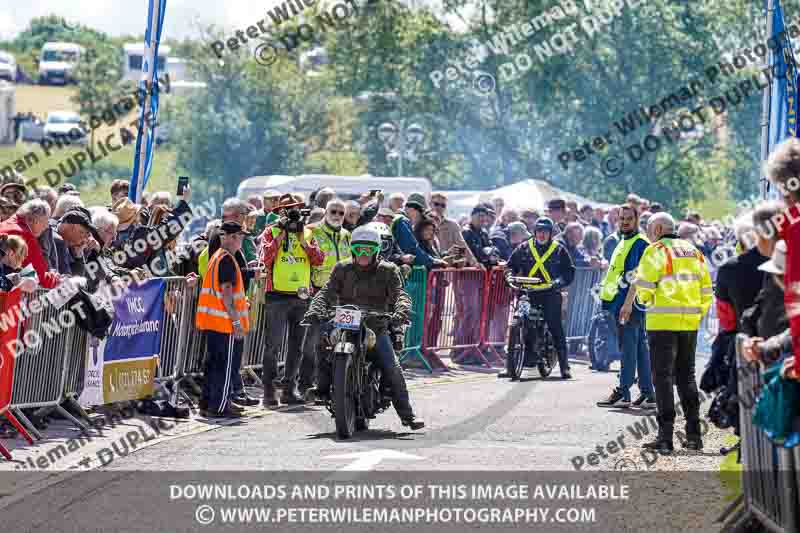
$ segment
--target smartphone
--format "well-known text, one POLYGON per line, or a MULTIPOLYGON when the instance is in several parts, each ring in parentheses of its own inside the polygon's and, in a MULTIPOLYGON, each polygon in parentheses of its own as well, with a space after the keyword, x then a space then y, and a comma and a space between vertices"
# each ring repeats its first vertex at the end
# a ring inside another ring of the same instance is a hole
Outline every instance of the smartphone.
POLYGON ((187 176, 182 176, 178 178, 177 195, 178 196, 182 196, 184 193, 184 191, 189 182, 189 177, 187 176))
POLYGON ((381 189, 373 189, 371 190, 370 191, 370 196, 373 197, 377 196, 380 192, 381 194, 383 190, 381 189))

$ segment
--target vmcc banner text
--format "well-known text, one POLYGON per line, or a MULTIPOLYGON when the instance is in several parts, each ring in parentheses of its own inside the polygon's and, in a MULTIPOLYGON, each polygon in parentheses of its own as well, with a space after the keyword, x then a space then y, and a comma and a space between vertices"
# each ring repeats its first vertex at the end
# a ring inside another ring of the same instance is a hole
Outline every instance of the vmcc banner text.
POLYGON ((84 405, 96 405, 145 398, 152 395, 157 361, 159 354, 164 315, 165 281, 160 279, 152 279, 140 284, 131 284, 124 297, 114 301, 115 314, 107 338, 100 340, 91 338, 88 347, 84 389, 79 402, 84 405))

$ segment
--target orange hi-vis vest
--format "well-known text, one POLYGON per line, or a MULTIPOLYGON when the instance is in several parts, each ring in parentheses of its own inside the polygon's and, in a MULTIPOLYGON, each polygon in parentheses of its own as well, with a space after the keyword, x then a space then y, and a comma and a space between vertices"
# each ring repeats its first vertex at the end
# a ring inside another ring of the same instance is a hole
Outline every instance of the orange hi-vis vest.
POLYGON ((249 331, 249 314, 242 275, 238 265, 233 257, 224 248, 219 248, 209 261, 207 273, 204 278, 198 302, 196 318, 196 327, 201 330, 208 330, 223 333, 233 333, 233 321, 239 319, 242 328, 245 332, 249 331), (225 308, 223 296, 218 277, 220 262, 226 254, 232 258, 236 269, 236 282, 233 288, 233 301, 236 313, 236 317, 230 317, 225 308))

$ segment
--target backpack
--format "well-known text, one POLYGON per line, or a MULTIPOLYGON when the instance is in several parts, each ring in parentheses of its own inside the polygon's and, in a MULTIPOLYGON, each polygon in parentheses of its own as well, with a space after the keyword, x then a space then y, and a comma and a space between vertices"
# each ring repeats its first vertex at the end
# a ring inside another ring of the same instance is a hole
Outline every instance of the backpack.
POLYGON ((112 318, 111 314, 103 302, 82 288, 79 288, 77 293, 67 303, 67 308, 72 312, 79 327, 88 333, 100 339, 105 338, 112 323, 112 318), (81 309, 80 313, 75 309, 81 309))

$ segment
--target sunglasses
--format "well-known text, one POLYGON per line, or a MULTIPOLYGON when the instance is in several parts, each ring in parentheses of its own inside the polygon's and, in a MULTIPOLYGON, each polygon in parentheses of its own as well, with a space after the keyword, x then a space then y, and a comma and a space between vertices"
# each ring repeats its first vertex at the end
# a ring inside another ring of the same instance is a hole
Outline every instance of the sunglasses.
POLYGON ((345 211, 334 210, 330 210, 329 213, 331 215, 339 216, 343 216, 345 213, 345 211))
POLYGON ((432 205, 435 207, 444 208, 448 207, 446 203, 432 202, 432 205))
POLYGON ((377 254, 381 247, 378 246, 361 244, 351 245, 351 249, 354 255, 361 257, 362 256, 371 256, 377 254))

